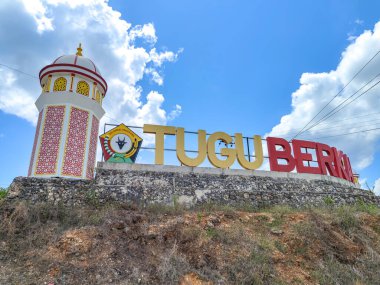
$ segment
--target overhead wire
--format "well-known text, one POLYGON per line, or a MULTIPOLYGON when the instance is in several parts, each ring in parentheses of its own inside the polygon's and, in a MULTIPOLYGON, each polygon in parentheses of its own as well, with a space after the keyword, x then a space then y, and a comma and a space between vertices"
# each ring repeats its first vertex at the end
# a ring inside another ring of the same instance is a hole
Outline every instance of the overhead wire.
POLYGON ((380 123, 380 119, 372 121, 367 121, 370 122, 378 122, 374 124, 366 124, 362 125, 358 124, 352 125, 346 125, 330 127, 329 128, 317 129, 316 131, 320 132, 324 132, 330 130, 342 131, 360 127, 369 127, 373 126, 374 127, 379 125, 380 123))
MULTIPOLYGON (((322 123, 329 118, 351 103, 356 100, 360 97, 365 94, 380 83, 380 80, 373 85, 358 96, 342 107, 335 112, 331 113, 335 110, 340 106, 346 102, 361 90, 376 78, 380 75, 380 73, 373 78, 369 81, 357 91, 350 96, 331 111, 323 117, 318 122, 314 124, 309 128, 305 130, 306 127, 327 107, 335 98, 341 94, 344 90, 360 73, 380 52, 380 50, 351 78, 351 79, 324 107, 291 139, 292 140, 301 134, 308 131, 312 128, 322 123)), ((315 139, 327 138, 347 135, 365 132, 380 130, 380 126, 379 128, 374 128, 366 130, 346 133, 342 134, 320 137, 315 139)), ((0 65, 9 69, 20 73, 38 80, 38 77, 18 69, 2 63, 0 65)), ((376 114, 380 114, 380 113, 371 113, 373 114, 368 114, 357 116, 356 117, 362 117, 370 116, 376 114)), ((116 122, 119 121, 107 115, 104 116, 116 122)), ((350 118, 339 120, 340 121, 349 120, 355 118, 355 117, 351 117, 350 118)), ((332 129, 336 127, 326 128, 327 129, 332 129)))
POLYGON ((367 132, 374 131, 379 131, 380 129, 380 127, 376 128, 375 128, 364 130, 352 132, 340 134, 328 136, 320 137, 315 138, 315 139, 319 139, 335 137, 344 136, 354 134, 367 132))
POLYGON ((326 114, 315 123, 311 126, 300 133, 300 131, 293 139, 297 136, 307 131, 308 131, 318 125, 322 122, 327 120, 328 119, 333 116, 347 106, 362 96, 375 87, 380 83, 380 80, 378 81, 366 90, 361 93, 356 97, 346 104, 345 103, 349 100, 365 87, 370 84, 373 80, 380 76, 380 73, 373 78, 355 92, 352 94, 342 102, 339 104, 329 112, 326 114))
MULTIPOLYGON (((359 124, 371 122, 376 122, 380 121, 380 117, 369 120, 351 122, 347 124, 346 124, 343 122, 349 121, 352 119, 354 119, 360 117, 369 117, 369 115, 363 115, 359 116, 355 116, 348 118, 343 119, 335 121, 334 122, 334 123, 338 122, 342 122, 344 123, 342 124, 336 124, 332 127, 326 127, 330 125, 332 125, 325 122, 320 123, 322 124, 326 124, 327 125, 318 126, 320 127, 313 130, 317 131, 322 131, 330 129, 341 128, 353 128, 357 126, 359 124)), ((283 136, 290 137, 295 134, 297 133, 295 132, 289 132, 291 133, 286 133, 282 134, 283 136)), ((376 115, 380 114, 380 113, 372 113, 371 115, 377 114, 376 115)))
POLYGON ((110 119, 111 120, 112 120, 117 123, 120 124, 121 122, 107 115, 103 115, 106 117, 110 119))
MULTIPOLYGON (((334 123, 344 121, 346 121, 359 118, 364 117, 369 117, 375 115, 380 115, 380 112, 376 112, 374 113, 366 114, 362 114, 362 115, 346 117, 339 120, 335 120, 334 123)), ((328 122, 321 122, 321 124, 328 124, 328 122)))
POLYGON ((303 132, 312 121, 320 114, 321 114, 330 103, 343 92, 350 83, 367 67, 380 52, 380 50, 378 51, 377 51, 373 57, 369 59, 361 69, 353 76, 349 82, 344 85, 340 90, 328 103, 324 105, 320 111, 296 134, 291 140, 295 138, 303 132))
POLYGON ((16 68, 14 68, 8 65, 1 63, 0 62, 0 66, 2 66, 14 71, 18 72, 22 74, 26 75, 35 79, 37 79, 39 78, 31 74, 25 72, 16 68))

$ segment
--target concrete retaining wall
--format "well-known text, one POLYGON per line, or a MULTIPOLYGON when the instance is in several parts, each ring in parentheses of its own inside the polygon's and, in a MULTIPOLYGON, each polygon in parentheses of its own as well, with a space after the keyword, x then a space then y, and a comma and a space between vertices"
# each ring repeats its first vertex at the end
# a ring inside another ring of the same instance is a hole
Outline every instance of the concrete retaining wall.
POLYGON ((53 178, 44 179, 40 178, 17 177, 10 187, 9 199, 25 199, 33 202, 44 201, 60 202, 71 205, 94 201, 102 203, 110 201, 133 202, 145 205, 155 203, 171 204, 175 203, 191 205, 206 203, 214 203, 230 205, 250 204, 256 206, 287 204, 294 206, 315 205, 323 203, 327 199, 333 199, 335 204, 352 204, 359 200, 369 203, 374 203, 380 206, 380 197, 375 196, 372 192, 360 189, 350 182, 333 177, 308 174, 283 173, 263 171, 225 170, 213 168, 194 168, 182 166, 160 166, 156 165, 99 163, 94 181, 53 178))

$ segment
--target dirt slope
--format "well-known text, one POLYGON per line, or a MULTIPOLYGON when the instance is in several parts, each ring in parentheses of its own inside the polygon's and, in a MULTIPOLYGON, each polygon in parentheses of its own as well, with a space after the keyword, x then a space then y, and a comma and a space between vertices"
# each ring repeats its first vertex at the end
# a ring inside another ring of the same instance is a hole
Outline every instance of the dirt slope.
POLYGON ((118 205, 70 207, 46 205, 28 205, 24 203, 11 203, 3 201, 0 206, 0 284, 200 284, 380 284, 380 210, 373 206, 362 204, 349 207, 329 207, 297 210, 286 207, 279 207, 257 210, 247 208, 239 210, 208 205, 202 208, 188 210, 158 206, 142 209, 132 206, 118 205))

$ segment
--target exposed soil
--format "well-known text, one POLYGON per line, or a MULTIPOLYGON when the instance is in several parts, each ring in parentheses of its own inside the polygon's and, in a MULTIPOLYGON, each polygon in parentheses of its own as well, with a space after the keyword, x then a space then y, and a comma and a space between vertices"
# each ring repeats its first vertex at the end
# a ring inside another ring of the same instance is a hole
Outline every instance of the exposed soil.
POLYGON ((48 205, 28 205, 24 203, 9 203, 3 201, 0 205, 0 284, 172 284, 191 285, 232 284, 380 284, 380 210, 374 206, 363 204, 351 207, 308 209, 297 210, 286 207, 276 207, 259 211, 252 209, 239 210, 209 206, 188 210, 158 206, 142 209, 133 206, 119 205, 69 207, 48 205))

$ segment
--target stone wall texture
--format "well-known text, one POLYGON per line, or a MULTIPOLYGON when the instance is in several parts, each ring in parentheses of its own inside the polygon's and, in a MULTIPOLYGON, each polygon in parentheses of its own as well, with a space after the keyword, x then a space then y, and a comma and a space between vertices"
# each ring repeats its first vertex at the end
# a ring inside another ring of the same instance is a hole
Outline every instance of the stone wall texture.
POLYGON ((285 204, 298 207, 302 206, 323 204, 327 201, 332 199, 335 204, 352 204, 358 201, 380 205, 380 198, 369 191, 363 190, 350 182, 333 177, 308 174, 284 173, 262 171, 226 170, 211 168, 194 168, 182 166, 165 166, 136 164, 132 165, 126 164, 98 163, 95 180, 81 180, 58 178, 45 178, 19 177, 15 178, 10 188, 8 199, 17 199, 28 200, 32 202, 49 202, 73 205, 90 202, 103 203, 116 201, 120 202, 137 203, 141 205, 145 205, 157 203, 193 205, 207 203, 212 203, 226 205, 242 205, 265 206, 281 204, 285 204))

